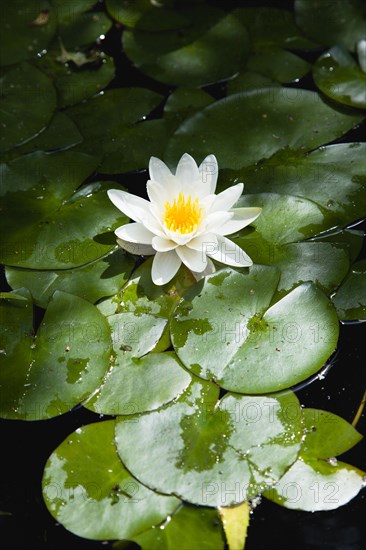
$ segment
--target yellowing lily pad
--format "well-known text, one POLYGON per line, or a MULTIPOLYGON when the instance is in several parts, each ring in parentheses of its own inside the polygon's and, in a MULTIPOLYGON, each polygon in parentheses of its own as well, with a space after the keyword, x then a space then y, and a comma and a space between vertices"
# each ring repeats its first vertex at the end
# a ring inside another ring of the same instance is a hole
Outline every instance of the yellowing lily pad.
POLYGON ((51 455, 46 465, 43 478, 43 495, 48 509, 55 519, 71 532, 81 537, 99 540, 130 538, 155 525, 160 523, 178 507, 180 502, 177 498, 157 494, 138 482, 125 467, 119 459, 114 442, 114 420, 90 424, 78 429, 67 437, 51 455))
POLYGON ((200 377, 214 381, 227 390, 248 394, 258 394, 278 391, 298 383, 313 374, 322 367, 335 349, 338 336, 338 318, 332 305, 325 295, 311 283, 302 283, 275 303, 270 304, 278 283, 278 272, 273 268, 254 265, 245 275, 226 268, 206 278, 186 292, 171 321, 171 334, 173 345, 179 358, 189 370, 200 377))
POLYGON ((244 501, 256 495, 277 481, 294 461, 300 448, 303 432, 300 406, 294 394, 250 397, 228 394, 218 401, 218 388, 208 382, 198 381, 174 402, 157 411, 128 417, 118 417, 115 433, 118 452, 124 464, 138 480, 153 489, 166 494, 174 494, 187 501, 202 506, 230 506, 244 501), (154 443, 158 438, 160 445, 154 443))
POLYGON ((353 264, 349 273, 343 282, 332 297, 332 300, 337 310, 339 318, 344 321, 349 321, 361 319, 366 319, 366 260, 361 260, 353 264))
POLYGON ((304 409, 305 424, 308 432, 298 459, 285 474, 274 488, 264 493, 267 498, 287 508, 314 512, 333 510, 343 505, 356 496, 363 486, 365 473, 358 469, 345 463, 338 461, 335 457, 353 447, 362 437, 351 425, 341 418, 329 412, 315 409, 304 409))

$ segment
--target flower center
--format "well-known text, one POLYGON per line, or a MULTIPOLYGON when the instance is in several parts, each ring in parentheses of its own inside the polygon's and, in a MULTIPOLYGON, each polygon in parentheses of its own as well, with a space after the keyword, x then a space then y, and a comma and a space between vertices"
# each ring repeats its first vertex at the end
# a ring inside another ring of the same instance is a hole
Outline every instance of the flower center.
POLYGON ((194 231, 198 226, 202 218, 202 212, 203 210, 199 205, 198 199, 192 200, 190 195, 186 198, 180 192, 178 199, 174 199, 174 203, 166 202, 165 206, 164 223, 167 229, 184 234, 188 234, 194 231))

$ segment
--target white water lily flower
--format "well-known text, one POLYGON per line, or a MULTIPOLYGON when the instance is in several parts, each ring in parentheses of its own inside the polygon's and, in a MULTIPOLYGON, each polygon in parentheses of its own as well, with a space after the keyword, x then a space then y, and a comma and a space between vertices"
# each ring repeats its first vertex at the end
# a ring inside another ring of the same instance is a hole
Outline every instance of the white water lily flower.
POLYGON ((120 190, 113 189, 108 191, 109 198, 119 210, 136 222, 121 226, 115 232, 119 246, 134 254, 149 255, 155 254, 152 267, 152 280, 157 285, 164 285, 174 277, 183 262, 195 275, 197 279, 215 271, 212 259, 231 266, 244 267, 252 265, 252 261, 247 254, 225 236, 239 231, 256 219, 261 212, 261 208, 232 208, 243 192, 242 182, 215 195, 218 172, 217 160, 214 155, 207 156, 199 167, 190 155, 184 154, 178 164, 175 176, 162 161, 154 157, 150 159, 149 167, 150 179, 147 183, 147 191, 150 202, 144 199, 120 190))

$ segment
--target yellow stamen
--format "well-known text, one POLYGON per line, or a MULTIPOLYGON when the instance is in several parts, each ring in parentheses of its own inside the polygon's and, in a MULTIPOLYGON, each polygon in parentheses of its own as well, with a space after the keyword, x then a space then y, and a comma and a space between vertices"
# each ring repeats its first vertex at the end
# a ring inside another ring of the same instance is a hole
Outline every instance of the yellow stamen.
POLYGON ((197 198, 194 201, 190 195, 186 198, 180 192, 178 199, 174 199, 174 203, 166 202, 165 206, 164 224, 169 230, 183 234, 188 234, 194 231, 198 226, 202 218, 202 213, 203 209, 199 206, 199 202, 197 198))

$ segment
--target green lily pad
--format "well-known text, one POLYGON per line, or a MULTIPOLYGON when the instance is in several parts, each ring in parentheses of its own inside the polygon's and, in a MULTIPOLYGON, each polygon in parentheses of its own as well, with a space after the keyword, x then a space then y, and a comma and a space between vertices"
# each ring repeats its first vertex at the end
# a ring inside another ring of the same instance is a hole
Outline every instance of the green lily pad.
POLYGON ((56 150, 66 150, 82 142, 83 139, 74 122, 62 112, 56 112, 46 129, 37 136, 24 144, 8 152, 6 156, 10 159, 18 156, 23 155, 37 151, 47 151, 52 152, 56 150))
POLYGON ((164 117, 168 125, 170 131, 174 131, 186 118, 210 104, 214 102, 214 98, 209 94, 203 90, 195 88, 182 87, 174 90, 168 98, 164 107, 164 117))
POLYGON ((279 82, 273 80, 268 77, 258 73, 249 71, 245 71, 240 73, 232 79, 228 81, 227 86, 227 95, 245 92, 251 90, 260 88, 280 86, 279 82))
MULTIPOLYGON (((148 115, 162 101, 162 96, 147 89, 139 88, 123 88, 110 90, 93 97, 86 102, 67 109, 66 113, 73 119, 84 137, 84 142, 76 149, 94 156, 101 162, 105 162, 108 169, 108 156, 112 153, 114 165, 118 162, 118 154, 121 158, 121 149, 119 143, 121 135, 126 134, 124 148, 128 137, 128 129, 148 115)), ((126 152, 126 156, 119 161, 127 163, 130 155, 135 154, 130 146, 126 152)), ((136 146, 136 134, 131 134, 135 139, 132 144, 136 146)), ((146 147, 146 136, 142 146, 146 147)), ((140 130, 137 128, 137 137, 140 130)))
POLYGON ((55 519, 71 532, 81 537, 99 540, 130 538, 162 521, 176 509, 180 501, 174 497, 163 496, 151 491, 136 480, 127 470, 119 459, 114 442, 114 420, 96 423, 79 428, 64 440, 50 456, 46 465, 43 478, 43 496, 49 511, 55 519))
POLYGON ((343 104, 358 108, 366 108, 366 74, 360 67, 349 52, 343 48, 336 46, 320 56, 313 67, 313 76, 316 86, 326 95, 332 99, 343 104))
POLYGON ((1 96, 0 125, 2 129, 2 134, 0 140, 0 151, 6 151, 29 140, 44 129, 48 124, 56 107, 56 92, 50 79, 37 68, 26 63, 22 63, 8 71, 5 75, 0 78, 1 96), (33 106, 29 108, 30 101, 33 106))
POLYGON ((70 2, 63 0, 52 0, 52 3, 57 16, 58 21, 68 20, 68 19, 77 17, 78 15, 91 9, 97 4, 97 0, 74 0, 70 2))
POLYGON ((27 420, 37 420, 55 417, 68 411, 89 395, 99 386, 108 367, 111 350, 110 332, 108 324, 96 307, 76 296, 58 291, 54 294, 37 334, 33 338, 32 302, 28 291, 20 289, 15 292, 26 297, 27 301, 6 300, 1 303, 3 320, 5 320, 4 332, 1 377, 0 383, 2 395, 0 402, 0 417, 27 420))
POLYGON ((189 502, 203 506, 228 506, 242 502, 260 493, 267 487, 272 486, 295 460, 300 447, 303 433, 300 406, 294 394, 249 397, 227 394, 218 401, 218 389, 206 382, 197 382, 173 403, 159 410, 131 417, 119 417, 116 422, 115 436, 118 452, 123 462, 136 478, 149 487, 167 494, 174 494, 189 502), (160 445, 154 444, 159 439, 160 445))
POLYGON ((232 15, 213 7, 196 6, 180 12, 191 20, 191 25, 187 28, 161 33, 133 30, 125 30, 123 34, 123 48, 127 55, 139 70, 151 77, 167 84, 178 86, 200 86, 222 80, 233 75, 242 67, 246 57, 249 45, 249 41, 245 27, 232 15))
POLYGON ((339 318, 344 321, 348 321, 360 319, 366 319, 366 260, 361 260, 352 266, 349 274, 333 296, 332 295, 332 300, 336 308, 339 318))
POLYGON ((332 230, 321 234, 317 236, 312 238, 311 241, 318 242, 329 242, 333 244, 342 248, 347 251, 350 261, 354 262, 358 257, 363 245, 364 236, 364 232, 360 230, 347 229, 343 230, 332 230))
POLYGON ((99 92, 108 85, 115 75, 115 69, 113 60, 109 57, 96 52, 85 58, 90 61, 79 67, 74 63, 67 61, 61 62, 62 52, 58 47, 49 52, 39 60, 38 64, 41 69, 53 79, 58 95, 58 104, 60 108, 64 108, 79 103, 85 99, 87 99, 99 92))
MULTIPOLYGON (((185 550, 191 550, 195 548, 201 548, 207 550, 224 550, 224 539, 217 511, 211 508, 203 507, 198 508, 183 502, 158 528, 154 527, 137 535, 130 539, 141 547, 142 550, 185 550)), ((114 544, 114 550, 125 550, 125 542, 118 542, 114 544)))
MULTIPOLYGON (((118 358, 107 375, 102 385, 92 398, 83 403, 85 407, 100 414, 122 415, 155 410, 170 402, 182 393, 191 383, 192 377, 182 367, 174 354, 170 352, 162 353, 150 353, 139 359, 134 356, 126 350, 118 358)), ((149 333, 142 338, 149 337, 149 333)), ((127 345, 123 344, 125 350, 127 345)))
POLYGON ((324 224, 324 216, 319 206, 311 201, 300 197, 289 195, 282 195, 274 193, 243 194, 236 203, 236 207, 262 207, 261 215, 251 224, 264 242, 275 244, 283 244, 297 241, 301 241, 315 235, 325 229, 324 224))
POLYGON ((349 267, 349 259, 347 251, 339 243, 317 242, 310 242, 290 243, 277 246, 269 243, 265 246, 261 246, 261 241, 252 234, 245 238, 237 238, 233 241, 248 252, 254 263, 273 266, 279 269, 281 274, 275 298, 281 297, 294 288, 305 281, 312 281, 328 296, 332 294, 347 274, 349 267))
POLYGON ((305 379, 320 369, 335 349, 338 336, 338 320, 335 310, 324 294, 311 283, 303 283, 272 305, 271 301, 278 283, 278 272, 273 268, 262 266, 254 266, 245 274, 226 269, 207 277, 204 282, 198 283, 186 292, 171 321, 171 336, 173 345, 180 360, 192 372, 203 378, 213 380, 223 388, 240 393, 257 394, 278 391, 291 386, 305 379))
POLYGON ((363 118, 356 114, 342 114, 327 105, 317 93, 301 89, 275 87, 277 88, 264 88, 230 96, 210 105, 183 122, 174 134, 169 142, 165 156, 170 166, 175 167, 183 152, 191 153, 198 162, 208 154, 213 153, 217 156, 220 169, 227 168, 237 169, 254 164, 262 159, 271 157, 276 152, 287 147, 305 152, 339 137, 360 122, 363 118))
POLYGON ((266 49, 261 49, 254 52, 249 56, 246 66, 246 70, 259 73, 269 78, 282 83, 296 81, 303 77, 311 68, 310 64, 298 56, 288 51, 277 48, 270 48, 266 49))
POLYGON ((41 179, 41 183, 31 188, 25 186, 23 189, 7 193, 4 198, 6 208, 1 220, 3 235, 7 234, 1 251, 1 261, 9 266, 27 268, 39 270, 44 269, 71 269, 88 264, 104 256, 115 247, 114 229, 127 221, 126 217, 116 210, 108 199, 107 190, 116 185, 105 182, 98 182, 86 185, 74 193, 70 192, 70 184, 61 190, 55 190, 53 184, 49 185, 41 179), (17 219, 12 215, 17 210, 17 219))
POLYGON ((303 35, 303 31, 296 25, 294 13, 290 11, 276 8, 266 7, 250 7, 246 8, 238 8, 232 12, 248 30, 254 48, 262 48, 275 47, 291 49, 310 49, 318 46, 303 35))
POLYGON ((118 250, 97 261, 75 270, 41 271, 6 268, 6 277, 9 285, 13 288, 25 287, 29 289, 35 302, 39 307, 46 308, 51 297, 56 290, 62 290, 76 295, 92 303, 106 296, 114 295, 126 283, 134 265, 133 259, 121 250, 118 250))
POLYGON ((321 44, 331 46, 335 44, 339 44, 352 51, 355 51, 357 42, 364 38, 366 34, 366 25, 365 21, 366 9, 364 2, 361 0, 339 0, 335 1, 303 0, 295 0, 295 10, 296 22, 309 38, 321 44))
POLYGON ((0 164, 1 181, 0 192, 1 196, 20 191, 29 191, 37 187, 41 197, 46 190, 56 196, 57 200, 62 200, 75 191, 80 184, 95 170, 97 163, 93 157, 88 155, 71 151, 52 153, 36 152, 13 160, 7 164, 0 164))
POLYGON ((161 158, 166 147, 168 135, 166 125, 164 120, 160 119, 158 120, 150 120, 139 123, 131 127, 126 127, 121 130, 117 139, 113 139, 105 147, 106 150, 102 161, 99 168, 100 173, 112 174, 121 173, 146 168, 152 155, 161 158))
POLYGON ((0 65, 11 65, 36 57, 36 54, 46 48, 56 32, 57 26, 57 22, 53 8, 48 0, 15 0, 3 6, 0 21, 0 65))
POLYGON ((68 17, 64 17, 60 23, 59 28, 59 35, 63 45, 68 50, 77 50, 81 47, 89 45, 95 42, 101 35, 105 35, 110 29, 112 25, 112 21, 104 12, 96 11, 97 12, 86 13, 82 13, 68 17))
POLYGON ((153 3, 148 0, 127 0, 122 3, 118 0, 106 0, 106 7, 109 14, 116 20, 129 28, 134 28, 149 31, 163 31, 182 28, 190 24, 190 19, 176 9, 165 7, 161 2, 157 3, 153 3))
POLYGON ((220 189, 239 181, 245 182, 246 193, 276 193, 294 195, 306 198, 322 206, 326 227, 344 226, 366 216, 366 188, 365 165, 366 143, 354 143, 343 143, 322 147, 305 155, 288 150, 279 153, 266 161, 239 171, 224 171, 220 176, 220 189))
POLYGON ((323 511, 335 509, 345 504, 355 497, 364 485, 363 477, 365 473, 352 466, 339 461, 335 457, 354 446, 362 437, 351 425, 341 418, 329 412, 313 409, 304 409, 305 422, 308 432, 298 459, 285 474, 274 488, 264 493, 267 498, 287 508, 308 511, 323 511))

